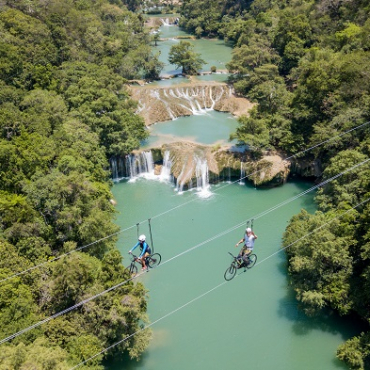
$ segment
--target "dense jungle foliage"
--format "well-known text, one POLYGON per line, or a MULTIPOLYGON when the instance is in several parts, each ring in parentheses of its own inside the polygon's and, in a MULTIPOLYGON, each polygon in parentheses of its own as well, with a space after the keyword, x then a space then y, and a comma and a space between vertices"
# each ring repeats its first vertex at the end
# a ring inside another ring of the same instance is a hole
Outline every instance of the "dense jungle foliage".
MULTIPOLYGON (((240 142, 249 144, 257 153, 262 148, 273 148, 289 154, 294 154, 329 139, 305 158, 321 166, 323 181, 369 159, 370 150, 369 120, 370 119, 370 3, 366 0, 270 0, 238 1, 190 0, 182 4, 180 25, 199 36, 217 36, 233 42, 235 46, 231 62, 227 65, 237 92, 257 103, 250 116, 240 118, 237 136, 240 142), (365 126, 339 137, 339 135, 362 124, 365 126)), ((303 211, 292 219, 283 238, 288 257, 291 280, 299 301, 307 314, 314 315, 326 308, 337 310, 341 315, 358 314, 364 321, 364 333, 348 341, 339 348, 337 355, 353 369, 370 369, 370 333, 368 329, 370 318, 370 206, 368 202, 370 194, 370 171, 368 162, 344 174, 320 189, 316 198, 319 210, 314 216, 303 211)))
MULTIPOLYGON (((123 155, 138 147, 141 140, 147 136, 143 120, 134 114, 136 103, 130 99, 126 86, 127 79, 157 76, 162 66, 151 52, 150 39, 141 16, 132 13, 138 3, 116 0, 6 0, 0 2, 0 278, 0 338, 5 338, 110 287, 128 278, 115 245, 117 238, 113 237, 94 242, 118 231, 114 223, 115 211, 112 200, 108 158, 114 155, 123 155), (31 267, 69 252, 68 255, 35 269, 31 267), (29 268, 29 273, 11 276, 29 268)), ((128 283, 72 311, 21 335, 3 345, 0 354, 0 369, 69 369, 138 330, 146 321, 146 291, 141 284, 128 283)), ((144 330, 108 352, 107 356, 124 351, 132 358, 138 358, 148 345, 150 332, 144 330)), ((80 368, 102 369, 102 354, 80 368)))
MULTIPOLYGON (((107 158, 131 152, 146 135, 143 120, 134 114, 136 104, 130 98, 125 85, 129 79, 157 77, 162 66, 150 49, 150 37, 144 28, 143 17, 131 12, 139 9, 142 3, 137 0, 1 0, 0 5, 0 278, 0 337, 4 338, 53 314, 69 307, 126 279, 121 262, 121 256, 115 248, 116 237, 108 238, 79 251, 74 250, 118 231, 113 222, 115 212, 111 197, 107 158), (74 253, 16 277, 7 277, 68 252, 74 253)), ((269 0, 241 1, 189 0, 182 3, 180 25, 198 36, 220 37, 234 43, 233 57, 227 68, 233 73, 231 80, 238 94, 258 103, 249 116, 240 118, 237 138, 257 152, 264 148, 272 148, 293 154, 323 141, 329 141, 308 154, 306 159, 319 164, 324 180, 368 159, 370 150, 369 122, 370 118, 370 3, 366 0, 269 0), (336 136, 362 124, 366 125, 342 136, 336 136)), ((292 283, 303 308, 309 316, 328 308, 338 311, 341 315, 357 314, 368 324, 370 320, 370 201, 370 170, 367 162, 320 188, 316 199, 320 210, 313 216, 304 211, 292 219, 284 236, 292 283)), ((0 355, 0 369, 68 369, 137 330, 146 322, 146 291, 142 285, 129 283, 39 327, 23 334, 3 346, 0 355)), ((338 348, 338 356, 353 369, 370 369, 370 332, 364 324, 364 332, 338 348)), ((138 358, 147 345, 151 333, 144 330, 107 353, 126 350, 131 358, 138 358)), ((84 368, 101 369, 102 354, 88 363, 84 368)))

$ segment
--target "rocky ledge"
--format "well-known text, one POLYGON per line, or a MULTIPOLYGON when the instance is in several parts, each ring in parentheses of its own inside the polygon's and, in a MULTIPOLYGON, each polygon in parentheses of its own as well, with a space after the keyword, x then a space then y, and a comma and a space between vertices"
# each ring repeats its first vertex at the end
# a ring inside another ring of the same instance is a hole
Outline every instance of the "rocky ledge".
POLYGON ((283 155, 276 153, 265 153, 263 157, 257 160, 252 158, 249 152, 244 152, 234 151, 232 147, 228 148, 215 148, 208 146, 203 146, 188 142, 179 142, 163 145, 162 148, 152 149, 153 157, 155 164, 155 174, 161 174, 165 152, 169 152, 169 160, 171 163, 171 171, 177 183, 184 187, 191 187, 196 185, 196 179, 200 177, 198 172, 202 170, 201 166, 206 166, 208 179, 210 183, 214 183, 226 180, 236 180, 245 177, 246 181, 252 181, 255 186, 264 186, 271 187, 280 185, 286 182, 292 165, 289 161, 285 161, 283 155))

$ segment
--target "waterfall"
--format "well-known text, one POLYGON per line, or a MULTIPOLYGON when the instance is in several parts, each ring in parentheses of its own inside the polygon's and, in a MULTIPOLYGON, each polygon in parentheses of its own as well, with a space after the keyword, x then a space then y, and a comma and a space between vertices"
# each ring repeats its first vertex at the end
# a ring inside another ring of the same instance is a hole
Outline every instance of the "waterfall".
POLYGON ((133 179, 137 176, 136 163, 136 156, 132 154, 126 156, 126 172, 128 178, 133 179))
POLYGON ((170 110, 169 103, 164 99, 162 99, 158 90, 154 90, 151 92, 151 96, 157 99, 162 102, 164 106, 165 106, 168 113, 172 120, 175 120, 176 118, 176 117, 171 109, 170 110))
POLYGON ((185 158, 185 162, 184 162, 180 173, 178 177, 177 176, 176 186, 176 190, 180 193, 182 193, 185 184, 188 183, 188 188, 191 189, 192 187, 192 178, 194 170, 194 163, 195 159, 193 159, 191 164, 189 165, 187 158, 185 158))
POLYGON ((196 163, 195 171, 197 182, 197 188, 199 196, 203 198, 209 197, 212 194, 209 189, 210 189, 209 180, 209 171, 206 159, 202 159, 197 157, 193 157, 196 163))
POLYGON ((239 184, 241 185, 245 185, 245 170, 243 168, 243 163, 241 160, 240 165, 241 165, 240 170, 240 177, 239 184))
POLYGON ((171 25, 168 18, 165 19, 161 18, 161 23, 162 21, 163 26, 170 26, 171 25))
POLYGON ((126 173, 124 161, 121 157, 111 157, 109 160, 110 167, 112 175, 112 178, 114 182, 117 182, 124 178, 126 173))
POLYGON ((190 114, 195 115, 205 115, 208 111, 213 110, 216 104, 221 100, 227 98, 228 92, 225 86, 194 86, 196 87, 157 88, 148 90, 140 96, 137 112, 150 115, 155 113, 148 112, 153 104, 152 99, 156 100, 160 103, 156 109, 162 110, 167 112, 167 117, 172 120, 176 119, 178 116, 190 114), (176 105, 176 109, 172 108, 176 105))
POLYGON ((131 154, 126 156, 126 174, 130 179, 134 181, 138 177, 144 177, 149 178, 154 176, 154 165, 152 153, 151 151, 147 151, 141 153, 138 155, 131 154))
POLYGON ((142 160, 142 173, 154 174, 154 163, 152 153, 151 151, 145 151, 147 152, 142 152, 140 156, 141 156, 142 160))
POLYGON ((160 175, 159 176, 160 181, 172 181, 171 171, 172 163, 170 159, 170 151, 166 150, 164 154, 163 161, 163 163, 160 175))
POLYGON ((184 183, 181 180, 184 174, 185 166, 185 164, 184 164, 180 173, 177 179, 176 184, 176 191, 179 191, 177 192, 182 193, 183 189, 183 187, 184 183))
MULTIPOLYGON (((111 168, 114 181, 120 180, 120 174, 124 173, 129 182, 134 182, 139 178, 144 178, 150 180, 154 180, 163 182, 174 183, 174 177, 172 173, 173 167, 170 150, 165 150, 163 154, 163 161, 160 174, 155 174, 153 155, 151 150, 125 156, 125 166, 123 166, 124 171, 121 172, 122 163, 118 166, 119 161, 113 157, 111 161, 111 168)), ((176 180, 175 189, 179 194, 183 193, 184 189, 196 191, 198 196, 203 198, 207 198, 212 195, 209 182, 209 171, 207 159, 192 153, 189 157, 187 156, 180 158, 182 165, 181 171, 176 180)))
POLYGON ((118 178, 118 174, 117 163, 115 158, 111 158, 113 159, 110 159, 110 165, 113 179, 115 182, 118 178))

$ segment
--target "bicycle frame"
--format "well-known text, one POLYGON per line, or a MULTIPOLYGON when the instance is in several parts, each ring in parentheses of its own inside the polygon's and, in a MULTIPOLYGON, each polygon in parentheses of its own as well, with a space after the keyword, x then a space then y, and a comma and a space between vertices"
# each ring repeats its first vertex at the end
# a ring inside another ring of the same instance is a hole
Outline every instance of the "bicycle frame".
POLYGON ((238 269, 244 267, 244 272, 248 269, 252 268, 255 264, 257 260, 257 256, 256 255, 252 253, 248 255, 248 263, 244 260, 242 256, 234 256, 231 252, 227 252, 232 256, 233 260, 230 265, 226 271, 224 275, 225 280, 229 281, 229 280, 233 279, 238 269))
POLYGON ((146 269, 148 272, 149 268, 154 268, 160 264, 161 260, 161 255, 158 253, 151 254, 149 255, 144 257, 144 256, 139 259, 139 257, 131 253, 131 263, 129 267, 128 268, 131 273, 133 272, 137 272, 137 267, 135 263, 136 262, 141 264, 141 259, 143 258, 145 259, 145 263, 146 269))

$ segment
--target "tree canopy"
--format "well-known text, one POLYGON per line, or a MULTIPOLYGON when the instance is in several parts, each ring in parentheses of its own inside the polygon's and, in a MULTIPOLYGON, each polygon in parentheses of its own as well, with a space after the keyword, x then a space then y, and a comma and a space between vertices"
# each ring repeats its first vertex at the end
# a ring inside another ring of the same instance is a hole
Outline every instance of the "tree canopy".
MULTIPOLYGON (((135 9, 135 1, 128 4, 118 1, 22 0, 18 1, 3 1, 0 8, 0 148, 0 279, 10 278, 0 284, 1 339, 9 336, 118 283, 129 279, 115 245, 117 240, 114 234, 119 230, 114 222, 116 212, 112 203, 111 183, 108 159, 114 155, 124 155, 139 147, 141 140, 148 136, 143 120, 136 113, 136 103, 130 97, 126 82, 131 78, 157 78, 162 65, 151 51, 149 35, 143 26, 143 18, 127 9, 126 4, 135 9), (31 268, 27 274, 13 275, 31 268), (95 242, 109 234, 113 237, 95 242), (75 249, 89 245, 82 250, 75 249)), ((129 282, 108 294, 20 336, 5 345, 0 355, 0 369, 68 369, 138 330, 147 321, 146 308, 147 292, 142 284, 129 282)), ((149 329, 136 334, 137 338, 122 342, 116 349, 138 359, 148 344, 150 336, 149 329)), ((89 368, 102 369, 103 356, 99 355, 89 364, 89 368)), ((104 356, 114 356, 114 350, 104 356)))
POLYGON ((202 65, 206 63, 200 56, 200 54, 193 51, 194 46, 190 42, 186 41, 181 41, 177 44, 172 46, 170 50, 168 59, 170 63, 175 65, 178 68, 182 67, 182 74, 196 74, 197 70, 201 69, 202 65))
MULTIPOLYGON (((331 1, 295 0, 291 1, 259 0, 240 2, 219 2, 210 0, 184 1, 181 10, 180 25, 198 36, 219 37, 233 43, 232 59, 227 65, 236 93, 257 103, 248 116, 240 116, 235 138, 259 154, 266 149, 274 149, 288 156, 312 147, 319 143, 324 143, 305 155, 300 155, 303 160, 315 164, 321 173, 320 180, 328 179, 369 158, 370 80, 369 6, 366 0, 331 1)), ((368 244, 369 205, 367 201, 370 193, 369 168, 367 164, 332 181, 318 191, 316 199, 319 210, 314 216, 303 210, 292 219, 284 235, 284 245, 287 249, 290 278, 298 300, 308 315, 314 315, 325 309, 335 310, 342 315, 358 314, 365 322, 363 334, 348 341, 339 348, 337 355, 353 369, 370 369, 369 299, 370 301, 368 244), (303 238, 307 233, 312 233, 307 239, 303 238)))

